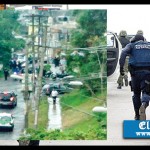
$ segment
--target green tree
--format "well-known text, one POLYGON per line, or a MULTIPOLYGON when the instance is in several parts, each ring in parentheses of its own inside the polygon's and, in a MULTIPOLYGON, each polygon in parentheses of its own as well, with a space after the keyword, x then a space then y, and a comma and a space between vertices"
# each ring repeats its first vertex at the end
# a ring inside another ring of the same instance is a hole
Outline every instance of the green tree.
POLYGON ((11 57, 11 50, 13 47, 15 51, 21 49, 23 49, 25 45, 25 41, 22 39, 16 39, 13 34, 13 32, 17 32, 20 31, 21 27, 21 25, 18 21, 19 13, 14 10, 2 10, 4 11, 0 11, 0 29, 1 27, 0 34, 0 50, 1 52, 0 57, 1 55, 0 63, 3 63, 3 65, 7 66, 9 61, 11 57))
POLYGON ((95 46, 95 45, 99 46, 100 44, 105 42, 106 44, 106 40, 105 40, 103 35, 106 31, 107 27, 107 11, 105 10, 75 10, 73 14, 74 14, 77 19, 76 20, 78 24, 78 28, 72 32, 71 39, 71 44, 75 45, 73 46, 84 47, 95 46))
MULTIPOLYGON (((81 52, 83 52, 85 56, 83 57, 79 55, 71 56, 69 55, 67 60, 68 64, 68 71, 73 73, 75 74, 82 79, 87 79, 83 81, 85 86, 86 85, 85 89, 86 89, 94 96, 96 92, 100 92, 102 88, 106 88, 106 80, 101 77, 95 78, 85 78, 92 76, 92 73, 101 73, 102 75, 106 74, 106 69, 107 53, 106 46, 105 47, 102 45, 106 45, 106 41, 106 37, 104 37, 104 33, 106 32, 107 24, 107 11, 105 10, 76 10, 73 12, 73 16, 77 18, 76 21, 78 25, 76 29, 71 32, 71 45, 73 45, 73 47, 80 48, 76 51, 81 52), (78 72, 73 72, 75 67, 77 71, 78 69, 78 72), (91 47, 96 47, 94 48, 89 48, 91 47), (105 84, 104 86, 102 85, 105 84)), ((70 51, 69 54, 71 53, 70 51)))

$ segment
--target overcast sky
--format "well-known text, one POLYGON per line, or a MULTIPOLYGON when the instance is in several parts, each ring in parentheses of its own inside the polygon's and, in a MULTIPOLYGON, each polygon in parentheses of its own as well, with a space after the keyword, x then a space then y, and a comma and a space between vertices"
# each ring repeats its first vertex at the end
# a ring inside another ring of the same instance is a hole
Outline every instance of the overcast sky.
POLYGON ((86 5, 69 5, 69 9, 107 9, 107 30, 110 30, 119 33, 121 29, 122 30, 126 30, 128 34, 136 34, 137 30, 141 29, 142 30, 143 30, 145 38, 149 41, 150 41, 150 5, 112 5, 99 5, 101 4, 95 5, 88 5, 84 4, 86 5))

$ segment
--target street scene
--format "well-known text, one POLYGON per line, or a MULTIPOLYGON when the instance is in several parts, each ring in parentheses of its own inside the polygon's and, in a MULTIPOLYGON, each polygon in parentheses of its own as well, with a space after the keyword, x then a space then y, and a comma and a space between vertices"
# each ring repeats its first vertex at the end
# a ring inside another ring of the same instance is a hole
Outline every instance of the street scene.
POLYGON ((42 9, 24 10, 16 10, 12 9, 4 10, 0 12, 1 19, 0 24, 2 28, 0 42, 1 40, 0 71, 0 140, 18 140, 22 141, 31 140, 87 140, 107 140, 107 103, 106 99, 107 95, 107 69, 106 65, 107 61, 106 30, 107 11, 105 10, 51 10, 47 10, 40 8, 42 9), (91 25, 91 17, 93 22, 95 26, 91 25))
POLYGON ((0 12, 0 52, 0 133, 0 145, 34 146, 63 145, 111 145, 133 145, 146 146, 150 145, 149 139, 150 135, 149 132, 150 110, 149 106, 150 78, 149 66, 150 64, 149 58, 150 54, 148 50, 150 49, 149 36, 149 24, 144 17, 149 12, 149 5, 72 5, 68 4, 64 5, 55 5, 51 4, 43 5, 14 5, 7 5, 6 8, 1 3, 1 9, 10 9, 0 12), (137 17, 132 17, 133 10, 137 17))

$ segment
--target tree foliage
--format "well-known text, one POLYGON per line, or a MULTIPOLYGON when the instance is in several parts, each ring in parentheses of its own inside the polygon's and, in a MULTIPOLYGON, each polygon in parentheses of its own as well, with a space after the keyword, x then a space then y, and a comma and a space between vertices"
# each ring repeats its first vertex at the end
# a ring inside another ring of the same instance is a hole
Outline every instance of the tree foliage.
POLYGON ((101 78, 97 78, 93 79, 92 78, 92 74, 97 73, 101 73, 102 75, 106 74, 106 70, 107 52, 106 46, 105 47, 102 45, 106 45, 106 41, 106 37, 104 37, 104 33, 106 32, 107 24, 107 11, 105 10, 75 10, 72 15, 77 18, 76 20, 77 24, 78 24, 76 29, 71 32, 71 40, 70 42, 73 47, 77 48, 76 52, 80 53, 80 52, 84 53, 84 56, 76 55, 72 56, 70 55, 69 54, 67 59, 68 65, 68 72, 74 73, 75 74, 79 77, 86 79, 84 82, 86 86, 85 88, 89 90, 92 95, 96 92, 100 92, 102 88, 106 88, 106 79, 101 78), (76 69, 74 69, 75 68, 79 71, 77 72, 73 71, 76 69), (105 86, 101 85, 105 83, 105 86), (90 47, 94 47, 90 49, 89 50, 90 47), (86 77, 91 77, 89 79, 86 77))
POLYGON ((0 11, 0 29, 1 27, 0 34, 0 47, 1 55, 0 53, 1 59, 1 63, 2 63, 6 66, 11 57, 11 49, 14 48, 14 50, 18 50, 24 48, 25 44, 25 41, 21 39, 16 39, 13 34, 13 32, 19 32, 21 28, 21 25, 17 20, 19 16, 19 13, 14 11, 15 10, 3 10, 5 11, 0 11))
POLYGON ((75 10, 73 14, 75 15, 77 19, 76 20, 78 24, 78 28, 72 32, 71 41, 71 42, 74 46, 83 47, 95 46, 95 45, 99 46, 104 40, 103 38, 103 34, 106 32, 107 26, 107 11, 105 10, 75 10))

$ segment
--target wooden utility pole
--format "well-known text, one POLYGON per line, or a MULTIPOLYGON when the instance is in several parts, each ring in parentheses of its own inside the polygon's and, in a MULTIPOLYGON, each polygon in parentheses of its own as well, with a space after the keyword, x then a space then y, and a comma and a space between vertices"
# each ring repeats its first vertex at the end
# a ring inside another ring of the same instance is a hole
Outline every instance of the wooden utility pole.
POLYGON ((32 46, 33 60, 32 64, 33 74, 33 86, 32 84, 33 88, 33 95, 35 92, 35 49, 34 44, 35 40, 34 31, 34 14, 32 14, 31 18, 32 16, 32 46))
MULTIPOLYGON (((39 46, 41 38, 40 36, 41 32, 40 25, 41 27, 41 16, 39 16, 38 19, 38 47, 37 51, 38 55, 38 60, 40 59, 39 54, 39 52, 40 46, 39 46)), ((38 64, 38 66, 40 66, 39 63, 39 61, 37 62, 38 64)), ((39 74, 38 73, 38 75, 39 75, 39 74)))
POLYGON ((25 72, 24 83, 22 83, 23 85, 21 86, 25 87, 22 89, 24 89, 23 93, 24 91, 24 97, 26 109, 25 107, 25 129, 29 128, 28 127, 28 110, 29 112, 28 107, 29 95, 28 91, 29 93, 28 80, 28 43, 26 43, 25 51, 26 63, 25 68, 25 72))
POLYGON ((45 49, 41 48, 40 57, 40 69, 38 78, 37 87, 36 101, 35 110, 35 116, 34 125, 35 129, 37 128, 38 124, 38 119, 39 107, 40 95, 42 88, 42 80, 44 65, 44 58, 46 50, 47 38, 47 27, 48 27, 46 24, 45 29, 44 38, 42 43, 44 43, 44 48, 45 49))
MULTIPOLYGON (((40 33, 41 29, 40 30, 41 26, 43 30, 43 26, 41 24, 41 17, 47 17, 49 16, 37 15, 33 15, 33 14, 29 16, 25 16, 28 17, 32 17, 32 35, 31 33, 32 41, 32 45, 33 61, 33 99, 35 103, 35 114, 34 127, 37 128, 38 120, 39 103, 41 90, 42 88, 42 80, 44 64, 44 59, 45 53, 47 46, 46 48, 47 34, 47 27, 46 25, 44 36, 44 38, 43 43, 42 41, 40 45, 40 37, 38 39, 38 45, 35 45, 35 37, 34 28, 36 25, 34 23, 34 18, 37 17, 39 18, 39 23, 38 28, 39 28, 38 30, 40 33), (35 75, 35 46, 38 46, 38 51, 39 51, 38 55, 39 55, 39 53, 41 54, 40 57, 38 56, 39 59, 39 64, 40 68, 38 77, 37 78, 37 86, 35 86, 36 82, 35 84, 35 77, 34 79, 35 75), (41 44, 45 43, 44 46, 43 45, 41 44), (44 47, 44 49, 43 51, 43 47, 44 47)), ((41 35, 38 34, 38 36, 41 36, 41 35)))

